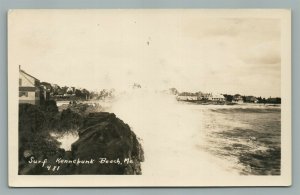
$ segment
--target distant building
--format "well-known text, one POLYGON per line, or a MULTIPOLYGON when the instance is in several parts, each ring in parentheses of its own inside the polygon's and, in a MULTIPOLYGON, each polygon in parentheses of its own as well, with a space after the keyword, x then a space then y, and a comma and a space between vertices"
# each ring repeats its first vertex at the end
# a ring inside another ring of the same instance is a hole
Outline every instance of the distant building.
POLYGON ((197 95, 198 100, 202 100, 203 98, 204 92, 203 94, 200 90, 199 92, 196 92, 195 95, 197 95))
POLYGON ((252 96, 246 96, 245 99, 246 102, 253 103, 258 103, 258 99, 256 97, 252 96))
POLYGON ((220 94, 206 93, 202 95, 202 99, 204 100, 215 101, 219 102, 223 102, 225 101, 225 97, 224 96, 220 94))
POLYGON ((225 101, 225 97, 223 95, 219 94, 212 94, 212 98, 211 96, 212 101, 224 102, 225 101))
POLYGON ((241 95, 239 94, 237 94, 233 96, 233 102, 238 103, 243 103, 243 99, 241 95))
POLYGON ((22 70, 20 66, 19 67, 19 103, 27 103, 36 105, 40 104, 41 96, 41 94, 40 81, 36 78, 22 70))
POLYGON ((201 96, 203 100, 212 100, 212 93, 203 93, 202 96, 201 96))
POLYGON ((187 92, 182 92, 184 93, 180 93, 176 98, 177 100, 182 101, 194 101, 198 100, 198 96, 196 94, 187 92))

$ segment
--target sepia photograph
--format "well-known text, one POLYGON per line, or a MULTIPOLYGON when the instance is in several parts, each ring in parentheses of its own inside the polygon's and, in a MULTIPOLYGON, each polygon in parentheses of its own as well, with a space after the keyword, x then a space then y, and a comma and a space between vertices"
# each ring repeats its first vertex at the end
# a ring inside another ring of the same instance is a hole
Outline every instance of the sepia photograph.
POLYGON ((8 49, 9 185, 13 187, 61 187, 66 186, 89 187, 200 186, 291 186, 291 36, 290 11, 282 9, 211 10, 207 9, 155 9, 61 10, 25 9, 8 11, 8 49))

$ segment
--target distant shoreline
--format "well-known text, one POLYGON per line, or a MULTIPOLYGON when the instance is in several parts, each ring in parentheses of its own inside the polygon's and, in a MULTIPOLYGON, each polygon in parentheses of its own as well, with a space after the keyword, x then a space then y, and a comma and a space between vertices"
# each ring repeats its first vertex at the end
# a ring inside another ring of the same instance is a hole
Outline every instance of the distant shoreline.
POLYGON ((235 105, 258 105, 275 106, 279 106, 282 104, 276 104, 272 103, 274 104, 266 103, 248 103, 250 102, 243 103, 239 103, 224 101, 226 102, 211 101, 195 100, 176 100, 179 102, 185 102, 193 104, 204 105, 228 105, 232 106, 235 105))

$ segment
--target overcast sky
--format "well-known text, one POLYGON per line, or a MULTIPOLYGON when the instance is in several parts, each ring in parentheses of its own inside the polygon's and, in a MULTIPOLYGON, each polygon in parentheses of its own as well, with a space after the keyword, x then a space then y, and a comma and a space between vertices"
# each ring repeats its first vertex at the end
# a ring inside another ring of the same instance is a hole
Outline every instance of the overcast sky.
POLYGON ((135 82, 139 83, 142 87, 152 89, 166 89, 174 86, 180 91, 196 91, 252 95, 268 97, 273 96, 280 96, 280 69, 281 65, 280 20, 269 18, 240 17, 229 15, 222 17, 218 15, 207 15, 197 11, 168 11, 162 10, 116 11, 95 11, 44 11, 20 12, 11 17, 9 33, 10 39, 9 51, 14 53, 13 66, 22 65, 22 69, 43 81, 69 86, 84 87, 91 90, 106 88, 126 89, 135 82))

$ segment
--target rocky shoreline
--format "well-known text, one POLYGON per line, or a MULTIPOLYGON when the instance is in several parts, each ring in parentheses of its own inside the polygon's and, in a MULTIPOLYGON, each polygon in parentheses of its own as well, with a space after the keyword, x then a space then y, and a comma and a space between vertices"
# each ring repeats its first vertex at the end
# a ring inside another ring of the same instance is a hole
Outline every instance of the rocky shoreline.
POLYGON ((134 175, 142 174, 141 164, 144 160, 144 155, 142 147, 138 138, 128 125, 112 113, 104 112, 97 112, 91 107, 84 104, 78 105, 73 105, 64 110, 59 112, 55 102, 51 101, 43 106, 39 106, 28 104, 19 104, 19 175, 64 175, 83 174, 87 175, 91 174, 108 175, 134 175), (63 133, 76 130, 80 138, 71 145, 71 151, 66 151, 60 147, 60 143, 49 134, 54 131, 63 133), (67 162, 74 162, 76 159, 84 163, 62 163, 58 160, 63 158, 67 162))

